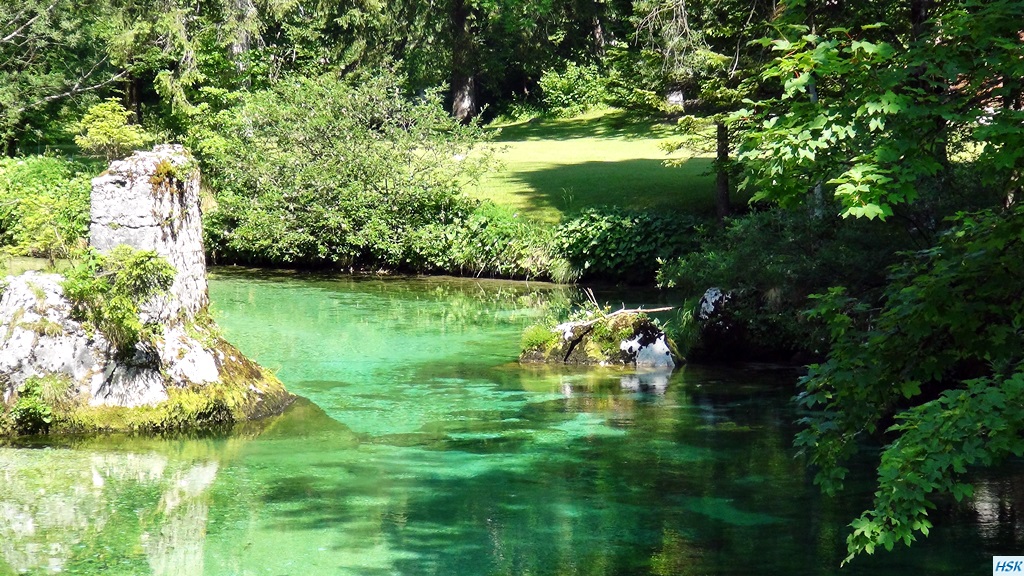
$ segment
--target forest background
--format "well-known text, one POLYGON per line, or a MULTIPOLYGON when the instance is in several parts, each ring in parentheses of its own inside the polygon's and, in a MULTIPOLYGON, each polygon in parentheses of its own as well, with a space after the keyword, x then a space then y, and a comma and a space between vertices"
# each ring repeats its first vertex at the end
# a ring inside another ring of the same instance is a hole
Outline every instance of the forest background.
POLYGON ((877 447, 878 486, 874 506, 851 524, 850 557, 929 533, 928 509, 972 495, 965 473, 1024 453, 1024 223, 1019 202, 1024 149, 1024 4, 1010 0, 765 1, 761 0, 401 0, 396 2, 304 0, 24 0, 0 4, 0 237, 7 253, 68 259, 84 247, 90 179, 110 160, 151 143, 176 140, 188 146, 203 170, 207 255, 215 262, 327 269, 383 270, 555 280, 648 283, 677 287, 690 297, 670 327, 694 356, 817 360, 799 386, 807 417, 798 438, 826 491, 841 490, 847 464, 865 445, 877 447), (555 140, 566 125, 622 141, 648 130, 666 134, 667 163, 682 165, 697 154, 710 158, 710 186, 663 190, 663 195, 704 193, 691 209, 642 209, 622 181, 607 204, 565 211, 551 222, 466 192, 501 160, 499 123, 511 133, 555 140), (730 295, 721 322, 734 328, 727 335, 701 326, 693 309, 704 290, 714 285, 730 295), (560 124, 555 120, 595 110, 601 121, 560 124))

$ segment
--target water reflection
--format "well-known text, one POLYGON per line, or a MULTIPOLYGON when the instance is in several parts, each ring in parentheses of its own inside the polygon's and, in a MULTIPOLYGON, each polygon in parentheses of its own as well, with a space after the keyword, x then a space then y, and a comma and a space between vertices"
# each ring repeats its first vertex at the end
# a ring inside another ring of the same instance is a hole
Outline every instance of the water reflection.
POLYGON ((204 545, 209 504, 209 491, 218 473, 217 461, 179 461, 158 453, 99 453, 86 450, 0 448, 0 555, 11 573, 56 573, 105 567, 108 561, 137 571, 153 575, 202 574, 204 545))
POLYGON ((647 392, 659 394, 664 394, 668 385, 671 376, 671 372, 665 371, 645 371, 621 376, 620 385, 624 390, 636 392, 647 392))
MULTIPOLYGON (((548 288, 504 283, 263 278, 241 277, 211 281, 213 304, 229 339, 263 362, 277 367, 290 389, 317 402, 297 402, 283 416, 222 438, 86 439, 69 448, 0 448, 0 573, 278 575, 282 574, 423 575, 689 575, 764 574, 822 576, 837 573, 849 521, 870 501, 871 474, 849 478, 853 494, 844 500, 823 498, 793 448, 792 373, 686 366, 672 374, 569 368, 520 367, 514 361, 521 328, 543 311, 548 288)), ((1019 473, 980 477, 974 503, 938 509, 933 535, 913 548, 855 561, 843 574, 972 573, 993 553, 1012 553, 1022 540, 1015 503, 1021 501, 1019 473)), ((572 299, 555 289, 554 301, 572 299)))

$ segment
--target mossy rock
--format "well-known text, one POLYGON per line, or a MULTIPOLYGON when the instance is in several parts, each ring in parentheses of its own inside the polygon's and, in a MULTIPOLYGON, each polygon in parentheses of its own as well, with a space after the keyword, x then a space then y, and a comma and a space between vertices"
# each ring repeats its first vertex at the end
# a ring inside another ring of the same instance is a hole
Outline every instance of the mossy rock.
POLYGON ((523 350, 518 360, 522 363, 653 367, 658 368, 673 368, 681 362, 674 345, 661 328, 643 312, 618 312, 597 317, 593 319, 566 322, 553 327, 531 326, 523 334, 523 350))
POLYGON ((136 432, 171 432, 193 430, 225 429, 241 422, 263 419, 283 412, 295 399, 272 373, 244 357, 237 349, 221 339, 216 345, 224 360, 221 368, 222 380, 213 383, 168 388, 168 399, 157 404, 133 407, 113 406, 91 406, 76 392, 74 384, 65 376, 58 375, 30 378, 0 411, 0 435, 136 432))

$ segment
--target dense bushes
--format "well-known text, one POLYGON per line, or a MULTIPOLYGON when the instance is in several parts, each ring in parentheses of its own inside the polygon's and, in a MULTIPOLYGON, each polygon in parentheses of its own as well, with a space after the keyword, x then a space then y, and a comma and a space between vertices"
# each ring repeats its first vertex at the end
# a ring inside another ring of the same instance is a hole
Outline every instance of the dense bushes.
POLYGON ((418 272, 449 273, 474 276, 493 276, 513 278, 549 278, 557 264, 549 251, 550 228, 519 217, 512 209, 485 202, 476 207, 467 215, 447 224, 431 224, 411 231, 405 259, 402 267, 418 272))
POLYGON ((329 76, 281 81, 272 89, 244 95, 239 105, 219 114, 211 125, 192 136, 210 185, 217 191, 217 208, 209 219, 211 249, 244 260, 311 265, 375 265, 395 267, 404 261, 411 231, 424 226, 449 224, 469 214, 469 203, 460 194, 461 185, 475 176, 483 155, 469 151, 484 135, 478 127, 461 125, 445 112, 435 94, 414 100, 402 95, 399 79, 389 74, 339 79, 329 76))
MULTIPOLYGON (((615 107, 638 116, 661 116, 670 111, 664 94, 666 85, 661 55, 650 51, 633 51, 611 46, 601 66, 592 64, 586 65, 568 62, 562 70, 549 70, 543 73, 538 83, 542 112, 559 117, 575 116, 602 105, 615 107)), ((524 103, 512 103, 507 105, 506 116, 510 118, 522 117, 515 110, 524 103)))
POLYGON ((538 83, 544 108, 548 112, 556 116, 575 116, 601 104, 606 99, 606 80, 595 65, 584 65, 568 62, 564 70, 551 70, 544 72, 538 83))
POLYGON ((728 319, 742 332, 749 349, 724 351, 733 356, 744 353, 765 359, 785 359, 795 353, 805 352, 813 355, 824 352, 824 337, 818 325, 807 322, 803 311, 809 307, 808 297, 837 283, 848 285, 860 295, 875 292, 884 285, 887 266, 894 262, 896 251, 907 246, 907 238, 898 224, 875 221, 816 218, 803 211, 772 209, 729 220, 725 228, 703 237, 701 248, 666 262, 656 275, 660 286, 681 288, 688 295, 698 296, 712 285, 733 293, 728 319))
POLYGON ((854 529, 847 541, 851 555, 914 540, 919 533, 927 536, 931 523, 929 513, 943 494, 959 500, 972 494, 970 471, 1024 454, 1024 418, 1019 408, 1024 400, 1024 238, 1024 207, 957 216, 954 227, 929 248, 910 254, 891 271, 890 281, 881 298, 857 298, 839 287, 819 298, 815 312, 829 324, 832 348, 826 362, 812 368, 802 382, 801 405, 808 410, 796 442, 819 469, 815 481, 831 492, 839 490, 863 439, 869 437, 885 445, 876 455, 878 484, 872 508, 850 524, 854 529))
POLYGON ((650 283, 654 278, 660 261, 681 256, 697 248, 701 227, 691 218, 682 215, 635 211, 619 208, 589 209, 559 226, 554 236, 554 248, 557 255, 566 259, 582 278, 622 281, 635 284, 650 283))
POLYGON ((140 341, 147 342, 153 338, 158 327, 152 323, 143 323, 139 313, 140 307, 150 298, 167 290, 173 282, 175 272, 173 267, 152 251, 136 250, 126 245, 119 245, 105 255, 89 250, 75 267, 68 272, 62 286, 67 297, 73 304, 72 316, 103 334, 121 357, 131 357, 140 341))
POLYGON ((74 248, 82 245, 88 230, 90 179, 96 167, 49 156, 32 156, 20 158, 0 158, 0 244, 16 254, 52 258, 66 257, 74 248))

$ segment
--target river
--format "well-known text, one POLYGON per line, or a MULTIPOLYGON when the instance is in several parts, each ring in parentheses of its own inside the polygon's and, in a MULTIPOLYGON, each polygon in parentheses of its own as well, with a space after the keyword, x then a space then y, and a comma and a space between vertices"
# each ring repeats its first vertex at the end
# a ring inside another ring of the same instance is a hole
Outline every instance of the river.
MULTIPOLYGON (((0 574, 331 575, 825 575, 988 574, 992 554, 1013 554, 1023 540, 1015 509, 1022 471, 1015 466, 978 478, 974 501, 939 507, 933 534, 913 546, 858 559, 840 571, 848 524, 869 501, 870 474, 853 479, 851 492, 839 498, 822 497, 791 444, 797 415, 790 403, 796 376, 791 370, 767 367, 685 367, 668 377, 608 369, 542 369, 515 364, 521 329, 546 312, 562 312, 580 296, 575 289, 539 284, 449 279, 391 279, 295 276, 220 269, 211 274, 211 306, 227 338, 278 375, 302 399, 280 417, 222 435, 155 438, 117 436, 53 439, 0 448, 0 574)), ((598 294, 617 302, 659 304, 651 294, 598 294)))

